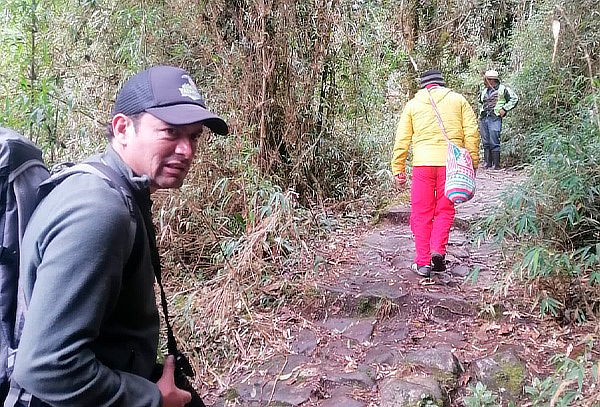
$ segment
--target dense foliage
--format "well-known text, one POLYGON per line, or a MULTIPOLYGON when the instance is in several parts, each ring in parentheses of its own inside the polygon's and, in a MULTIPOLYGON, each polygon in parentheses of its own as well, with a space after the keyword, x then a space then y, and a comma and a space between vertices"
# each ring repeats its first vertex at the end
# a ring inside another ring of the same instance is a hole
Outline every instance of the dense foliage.
MULTIPOLYGON (((518 89, 522 100, 508 124, 504 152, 512 156, 513 162, 524 164, 528 177, 524 182, 505 194, 503 205, 498 212, 481 222, 478 237, 494 238, 511 250, 507 252, 514 264, 496 290, 501 300, 512 284, 524 281, 541 316, 550 315, 563 324, 581 323, 597 321, 600 314, 600 159, 600 116, 598 108, 600 101, 600 23, 597 0, 571 2, 533 1, 525 24, 519 24, 513 33, 511 53, 507 63, 513 73, 506 79, 518 89)), ((552 360, 556 367, 555 376, 535 380, 525 389, 532 406, 557 405, 594 405, 598 401, 595 387, 600 369, 593 350, 594 343, 589 337, 583 345, 587 351, 571 356, 572 344, 566 355, 558 355, 552 360)), ((498 404, 498 396, 479 385, 472 388, 466 403, 472 406, 494 406, 498 404)))
POLYGON ((485 232, 494 235, 500 240, 517 241, 522 258, 515 266, 513 276, 535 283, 538 303, 543 314, 549 313, 568 322, 585 320, 597 316, 600 309, 600 221, 598 214, 600 207, 600 162, 597 152, 600 145, 600 117, 598 111, 600 95, 599 66, 600 23, 597 17, 586 12, 595 2, 585 1, 561 6, 551 2, 541 2, 533 11, 528 23, 515 32, 512 60, 518 69, 510 77, 522 96, 522 102, 514 113, 512 124, 519 123, 518 129, 509 129, 508 151, 520 162, 527 163, 529 178, 506 197, 502 210, 485 221, 485 232), (550 31, 554 19, 561 27, 556 40, 556 55, 553 60, 553 38, 550 31), (539 33, 544 30, 548 34, 540 39, 539 33))

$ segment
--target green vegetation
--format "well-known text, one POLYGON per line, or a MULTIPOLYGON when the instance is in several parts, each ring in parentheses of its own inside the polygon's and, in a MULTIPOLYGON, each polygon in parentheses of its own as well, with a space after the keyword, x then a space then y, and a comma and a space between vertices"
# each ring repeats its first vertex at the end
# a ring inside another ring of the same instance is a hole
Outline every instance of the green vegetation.
POLYGON ((591 351, 594 342, 588 341, 585 351, 579 355, 560 354, 554 357, 551 362, 556 366, 556 373, 543 379, 534 378, 530 386, 525 386, 525 391, 532 402, 532 407, 543 407, 555 399, 555 406, 588 405, 594 406, 600 403, 597 390, 590 387, 593 382, 598 380, 600 376, 600 362, 593 359, 591 351))
MULTIPOLYGON (((596 406, 600 400, 594 384, 600 376, 600 362, 593 357, 593 341, 589 338, 579 344, 581 351, 575 356, 572 345, 566 354, 559 354, 552 358, 551 362, 556 368, 555 373, 544 378, 533 378, 529 384, 524 387, 529 406, 540 407, 551 405, 558 406, 596 406)), ((466 407, 495 407, 503 404, 501 395, 489 390, 480 381, 474 385, 470 385, 468 389, 469 394, 463 398, 466 407)), ((520 369, 510 374, 520 379, 519 390, 522 383, 523 373, 520 369)), ((508 406, 514 406, 514 402, 508 402, 508 406)))
POLYGON ((593 3, 584 1, 562 6, 549 2, 542 2, 527 24, 515 33, 513 57, 520 58, 521 69, 513 74, 510 80, 516 84, 523 97, 523 102, 515 112, 512 123, 519 123, 519 129, 511 131, 506 144, 516 160, 526 164, 528 179, 505 195, 503 208, 480 224, 480 237, 492 237, 501 242, 509 242, 518 259, 514 268, 499 291, 505 290, 515 279, 527 281, 536 293, 535 300, 542 315, 550 315, 566 322, 582 322, 595 318, 600 310, 600 244, 600 220, 598 216, 600 208, 600 158, 597 153, 600 143, 600 119, 598 108, 600 82, 597 75, 599 34, 598 30, 600 23, 585 12, 593 3), (545 36, 542 41, 531 41, 543 29, 549 28, 552 19, 560 22, 562 28, 559 35, 556 57, 552 60, 552 36, 545 36))
POLYGON ((360 297, 356 306, 356 312, 358 316, 365 317, 369 317, 374 315, 379 307, 380 303, 381 303, 381 299, 377 299, 373 297, 360 297))
MULTIPOLYGON (((519 26, 512 37, 511 65, 519 68, 507 79, 519 90, 522 101, 508 122, 504 150, 516 164, 523 164, 528 176, 524 182, 506 193, 499 211, 477 225, 477 238, 494 239, 505 246, 514 266, 496 288, 496 301, 501 301, 515 284, 526 284, 525 290, 533 294, 531 299, 542 317, 549 316, 564 324, 581 324, 596 321, 600 313, 600 218, 600 164, 598 152, 600 145, 600 117, 598 109, 600 94, 599 65, 599 20, 589 13, 594 1, 560 2, 540 1, 534 6, 526 24, 519 26), (550 29, 554 20, 561 26, 556 43, 556 53, 553 58, 554 45, 550 29)), ((553 358, 556 368, 556 374, 543 378, 535 378, 524 388, 532 406, 559 406, 592 405, 598 400, 592 385, 598 378, 598 364, 589 342, 586 351, 581 356, 558 355, 553 358)), ((464 400, 467 406, 499 406, 498 397, 479 383, 464 400)))
POLYGON ((239 398, 239 394, 237 390, 234 388, 228 388, 225 392, 224 396, 224 400, 233 402, 239 398))
POLYGON ((485 385, 479 382, 475 385, 469 386, 469 391, 470 395, 463 398, 466 407, 494 407, 498 405, 498 396, 491 391, 487 389, 485 385))
POLYGON ((420 400, 415 404, 415 407, 443 407, 444 403, 443 400, 436 399, 435 397, 428 395, 422 395, 420 400))

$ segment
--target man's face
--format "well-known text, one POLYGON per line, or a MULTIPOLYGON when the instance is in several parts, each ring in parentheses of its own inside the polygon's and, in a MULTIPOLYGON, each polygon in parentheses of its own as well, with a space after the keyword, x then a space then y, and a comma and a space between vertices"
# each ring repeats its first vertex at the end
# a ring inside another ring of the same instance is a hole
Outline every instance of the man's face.
POLYGON ((495 79, 491 79, 486 77, 484 77, 484 85, 488 88, 493 88, 495 85, 495 79))
POLYGON ((153 192, 158 189, 177 188, 181 186, 189 170, 196 152, 198 139, 202 134, 204 126, 200 123, 196 123, 185 125, 170 125, 150 114, 144 113, 135 121, 125 115, 116 115, 113 119, 113 126, 115 137, 113 141, 121 157, 137 175, 149 175, 151 182, 150 190, 153 192))

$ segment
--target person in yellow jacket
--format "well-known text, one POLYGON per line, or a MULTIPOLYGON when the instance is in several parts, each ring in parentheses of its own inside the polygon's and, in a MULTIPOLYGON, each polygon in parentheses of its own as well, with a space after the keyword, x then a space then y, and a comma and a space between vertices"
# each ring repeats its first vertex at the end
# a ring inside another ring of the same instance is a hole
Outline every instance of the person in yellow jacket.
POLYGON ((465 148, 469 151, 475 169, 479 161, 479 144, 480 140, 476 115, 465 97, 445 87, 445 83, 441 71, 433 69, 423 73, 420 78, 421 90, 405 105, 397 128, 392 161, 392 171, 397 183, 403 187, 406 182, 406 161, 410 145, 412 145, 411 211, 410 222, 415 241, 416 256, 413 271, 422 276, 429 276, 431 271, 442 271, 446 269, 445 257, 450 229, 454 219, 455 211, 454 205, 444 194, 444 189, 446 174, 446 161, 448 144, 442 133, 430 100, 430 93, 437 106, 449 139, 457 145, 465 148))

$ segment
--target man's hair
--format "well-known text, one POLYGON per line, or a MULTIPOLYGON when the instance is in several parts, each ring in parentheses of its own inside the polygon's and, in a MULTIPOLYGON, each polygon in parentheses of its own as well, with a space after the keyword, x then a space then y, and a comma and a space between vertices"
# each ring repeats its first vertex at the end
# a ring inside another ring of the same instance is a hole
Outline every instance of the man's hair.
MULTIPOLYGON (((147 112, 141 112, 126 117, 130 118, 134 124, 134 128, 137 132, 139 128, 139 123, 141 119, 141 117, 147 112)), ((112 141, 114 137, 114 133, 112 127, 112 121, 106 124, 106 136, 109 142, 111 142, 112 141)))

